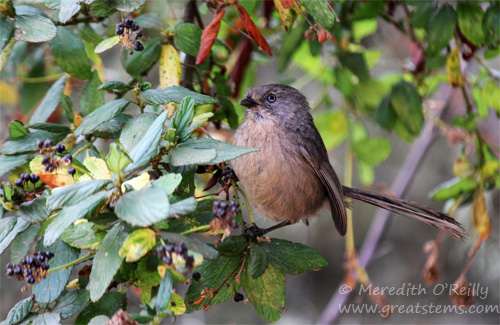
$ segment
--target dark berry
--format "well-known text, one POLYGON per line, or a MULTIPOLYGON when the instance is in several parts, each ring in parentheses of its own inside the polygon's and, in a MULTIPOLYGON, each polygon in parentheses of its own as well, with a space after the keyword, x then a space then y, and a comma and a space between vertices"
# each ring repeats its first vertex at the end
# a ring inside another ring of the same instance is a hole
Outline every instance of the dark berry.
POLYGON ((26 258, 23 258, 21 262, 22 265, 27 265, 28 264, 26 260, 26 258))
POLYGON ((67 163, 71 163, 72 161, 72 156, 71 154, 67 154, 64 158, 64 161, 67 163))
POLYGON ((52 252, 48 251, 46 251, 46 254, 45 252, 47 259, 51 260, 50 259, 54 257, 54 254, 52 252))
POLYGON ((223 216, 225 215, 225 210, 224 208, 220 208, 217 210, 217 214, 222 217, 223 216))
POLYGON ((198 272, 194 272, 192 275, 192 279, 196 281, 200 281, 201 277, 201 274, 198 272))
POLYGON ((11 263, 7 263, 6 266, 6 268, 12 268, 12 264, 11 263))
POLYGON ((34 266, 34 258, 30 256, 27 256, 26 259, 26 263, 31 266, 34 266))
POLYGON ((32 284, 35 283, 35 279, 33 275, 30 275, 29 278, 28 276, 26 281, 28 284, 32 284))
POLYGON ((30 176, 30 180, 33 184, 37 183, 40 179, 39 175, 35 174, 31 174, 30 176))
POLYGON ((43 145, 44 145, 42 140, 38 140, 36 144, 37 144, 37 147, 40 151, 43 147, 43 145))
POLYGON ((74 176, 76 172, 75 168, 71 167, 69 167, 68 170, 68 174, 71 174, 69 175, 74 176))
POLYGON ((133 55, 134 53, 134 52, 130 50, 128 53, 129 55, 133 55))
POLYGON ((131 23, 131 27, 132 31, 136 31, 140 28, 139 27, 137 24, 133 23, 132 25, 131 23))
POLYGON ((52 168, 53 167, 52 164, 48 163, 50 164, 45 165, 44 170, 47 172, 49 172, 52 168))
POLYGON ((121 27, 117 27, 115 31, 116 34, 118 35, 122 35, 124 32, 124 27, 119 26, 121 27))
POLYGON ((60 153, 64 152, 65 150, 65 146, 62 144, 57 144, 56 147, 55 146, 57 152, 60 153))
POLYGON ((46 263, 42 263, 41 267, 43 271, 44 270, 45 271, 49 269, 49 265, 46 263))
POLYGON ((240 293, 237 292, 237 294, 236 292, 233 298, 235 302, 239 302, 243 300, 244 300, 244 296, 240 293))
POLYGON ((143 37, 143 30, 138 30, 136 33, 137 38, 142 37, 143 37))
POLYGON ((51 139, 47 139, 44 144, 45 148, 51 148, 53 145, 53 141, 51 139))
POLYGON ((45 256, 41 255, 38 255, 37 258, 38 261, 43 262, 45 261, 45 256))
POLYGON ((213 208, 215 209, 219 208, 221 202, 219 201, 215 201, 213 204, 213 208))
POLYGON ((32 270, 30 268, 26 268, 25 270, 24 268, 24 275, 28 277, 28 276, 32 275, 32 270))
POLYGON ((190 261, 186 261, 185 266, 187 269, 191 270, 194 266, 192 262, 190 261))
POLYGON ((14 275, 14 270, 11 268, 7 268, 6 275, 9 277, 13 275, 14 275))
POLYGON ((39 258, 35 258, 33 264, 35 268, 37 268, 41 267, 41 263, 42 264, 38 259, 39 258))
POLYGON ((220 207, 224 209, 228 207, 228 203, 226 202, 221 202, 220 205, 220 207))
POLYGON ((21 174, 21 179, 25 182, 31 181, 30 180, 30 174, 26 173, 22 173, 24 174, 21 174))
POLYGON ((158 246, 156 250, 157 250, 157 252, 161 254, 164 253, 165 253, 166 249, 165 246, 161 246, 163 245, 159 246, 158 246))
POLYGON ((128 18, 123 21, 125 25, 131 26, 133 24, 133 20, 128 18))
POLYGON ((162 260, 165 264, 170 265, 172 262, 172 257, 169 255, 165 256, 162 259, 162 260))
POLYGON ((182 247, 178 246, 175 246, 174 248, 174 252, 180 254, 184 251, 183 250, 182 247))
POLYGON ((235 229, 237 229, 239 227, 238 223, 234 220, 233 221, 232 228, 235 229))
POLYGON ((13 271, 15 275, 21 275, 22 271, 21 267, 18 265, 16 265, 13 271))
POLYGON ((24 183, 22 179, 18 179, 16 180, 15 180, 14 184, 18 187, 22 188, 24 183))
POLYGON ((166 251, 169 252, 173 252, 174 250, 174 246, 172 245, 166 245, 165 248, 166 251))
POLYGON ((144 49, 144 48, 141 42, 137 41, 134 45, 134 50, 137 51, 143 51, 144 49))
POLYGON ((44 156, 41 161, 42 165, 46 165, 50 163, 50 157, 48 156, 44 156))

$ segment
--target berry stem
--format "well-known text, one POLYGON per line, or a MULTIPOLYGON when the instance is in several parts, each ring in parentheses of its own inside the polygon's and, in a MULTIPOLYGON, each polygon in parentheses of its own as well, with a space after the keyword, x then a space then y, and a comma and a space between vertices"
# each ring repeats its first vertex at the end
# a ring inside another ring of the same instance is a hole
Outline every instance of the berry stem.
POLYGON ((201 226, 190 229, 179 234, 183 235, 187 235, 192 233, 201 232, 209 231, 210 229, 210 225, 203 225, 205 226, 201 226))
POLYGON ((90 252, 88 255, 81 257, 69 263, 59 266, 52 268, 47 271, 47 273, 51 273, 58 270, 63 269, 65 269, 78 263, 86 260, 92 257, 97 253, 95 252, 90 252))
POLYGON ((254 225, 256 224, 253 213, 252 209, 246 196, 246 195, 243 190, 238 187, 235 187, 237 191, 239 191, 243 198, 247 207, 251 224, 254 225))

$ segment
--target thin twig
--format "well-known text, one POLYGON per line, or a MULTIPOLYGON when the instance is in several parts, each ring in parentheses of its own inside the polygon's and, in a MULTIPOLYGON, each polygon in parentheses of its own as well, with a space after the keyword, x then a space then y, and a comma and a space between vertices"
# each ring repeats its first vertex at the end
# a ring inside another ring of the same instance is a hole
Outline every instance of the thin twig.
POLYGON ((335 11, 329 3, 329 1, 327 0, 325 0, 326 3, 330 9, 333 13, 335 17, 336 21, 336 22, 340 22, 340 20, 335 11))

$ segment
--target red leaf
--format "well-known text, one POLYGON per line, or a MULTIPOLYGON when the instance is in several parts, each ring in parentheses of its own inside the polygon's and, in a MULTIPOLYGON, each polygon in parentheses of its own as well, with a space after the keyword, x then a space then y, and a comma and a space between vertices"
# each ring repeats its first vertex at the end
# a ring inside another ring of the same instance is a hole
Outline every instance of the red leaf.
POLYGON ((203 63, 206 58, 210 52, 211 49, 215 41, 220 28, 221 21, 225 13, 224 9, 216 12, 213 19, 208 26, 204 29, 202 34, 201 41, 200 49, 198 55, 196 59, 196 65, 203 63))
POLYGON ((294 5, 294 0, 281 0, 282 5, 285 9, 289 8, 292 8, 294 5))
POLYGON ((271 50, 267 42, 251 19, 244 7, 243 7, 237 3, 236 5, 241 19, 243 23, 245 28, 249 34, 252 39, 265 51, 271 56, 272 56, 271 50))

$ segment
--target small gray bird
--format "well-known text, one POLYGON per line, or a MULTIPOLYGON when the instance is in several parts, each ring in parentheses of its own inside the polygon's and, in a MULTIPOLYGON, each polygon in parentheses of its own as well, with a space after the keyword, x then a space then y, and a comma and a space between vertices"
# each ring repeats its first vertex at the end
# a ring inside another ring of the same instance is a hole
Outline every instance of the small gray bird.
POLYGON ((281 223, 271 229, 305 220, 316 215, 321 208, 329 206, 336 229, 341 235, 345 235, 347 224, 345 197, 362 201, 404 216, 412 217, 448 232, 455 237, 464 238, 465 232, 458 222, 444 214, 413 202, 373 192, 342 186, 339 179, 329 161, 326 148, 312 118, 307 100, 299 91, 292 87, 279 84, 268 84, 248 89, 240 104, 247 108, 244 122, 236 132, 234 141, 235 145, 257 148, 261 150, 240 157, 232 161, 232 167, 247 195, 257 210, 266 216, 281 223))

